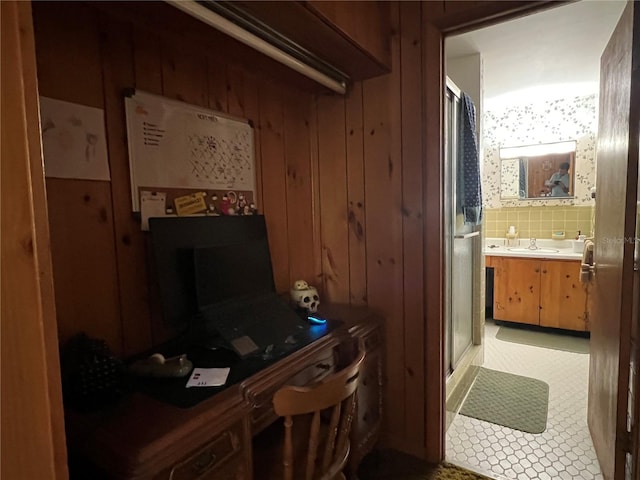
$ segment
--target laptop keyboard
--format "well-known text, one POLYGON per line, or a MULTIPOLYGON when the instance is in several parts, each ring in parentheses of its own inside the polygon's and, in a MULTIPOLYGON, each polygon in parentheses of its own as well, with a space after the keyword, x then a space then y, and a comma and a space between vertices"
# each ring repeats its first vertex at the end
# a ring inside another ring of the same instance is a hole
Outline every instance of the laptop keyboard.
POLYGON ((247 336, 262 350, 270 346, 277 347, 284 344, 288 337, 297 333, 304 328, 305 324, 292 309, 275 295, 269 293, 268 295, 247 299, 240 301, 235 300, 204 311, 203 316, 207 326, 214 329, 227 341, 231 342, 240 337, 247 336))

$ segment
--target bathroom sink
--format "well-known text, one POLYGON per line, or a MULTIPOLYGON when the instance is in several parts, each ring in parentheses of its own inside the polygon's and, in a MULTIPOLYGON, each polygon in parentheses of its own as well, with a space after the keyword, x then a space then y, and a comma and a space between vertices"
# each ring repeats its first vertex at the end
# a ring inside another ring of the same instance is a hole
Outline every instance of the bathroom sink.
POLYGON ((557 253, 560 251, 557 249, 547 248, 541 247, 533 249, 531 249, 527 247, 518 247, 514 248, 508 248, 509 251, 525 253, 557 253))

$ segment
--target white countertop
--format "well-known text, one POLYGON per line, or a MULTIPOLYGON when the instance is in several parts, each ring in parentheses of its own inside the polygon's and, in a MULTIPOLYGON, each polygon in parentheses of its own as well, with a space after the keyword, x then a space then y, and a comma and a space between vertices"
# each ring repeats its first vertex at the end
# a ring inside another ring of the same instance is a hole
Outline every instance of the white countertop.
POLYGON ((542 250, 533 249, 529 249, 530 242, 529 238, 516 240, 518 247, 506 246, 506 238, 485 238, 483 254, 493 256, 504 256, 526 258, 553 259, 576 260, 582 260, 582 252, 575 252, 573 246, 573 240, 564 240, 536 239, 536 246, 542 250), (543 249, 549 249, 558 250, 554 252, 546 251, 543 249))

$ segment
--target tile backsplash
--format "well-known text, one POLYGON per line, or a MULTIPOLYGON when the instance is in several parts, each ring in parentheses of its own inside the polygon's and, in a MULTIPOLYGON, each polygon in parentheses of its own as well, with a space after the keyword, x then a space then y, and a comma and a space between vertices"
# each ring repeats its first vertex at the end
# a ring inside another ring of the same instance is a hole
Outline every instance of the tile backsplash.
POLYGON ((486 237, 504 238, 510 225, 514 225, 521 238, 551 238, 552 232, 561 231, 565 232, 565 239, 574 239, 578 231, 588 236, 592 235, 592 222, 594 211, 594 206, 547 206, 543 208, 539 206, 524 206, 518 207, 484 209, 484 228, 486 237))

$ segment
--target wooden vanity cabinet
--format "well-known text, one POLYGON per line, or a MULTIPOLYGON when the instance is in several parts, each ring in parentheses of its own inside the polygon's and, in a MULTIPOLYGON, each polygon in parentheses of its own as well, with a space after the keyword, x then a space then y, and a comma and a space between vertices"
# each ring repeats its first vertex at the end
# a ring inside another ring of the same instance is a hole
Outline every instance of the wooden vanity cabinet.
POLYGON ((540 296, 541 300, 540 317, 540 326, 580 331, 589 331, 587 304, 587 287, 579 281, 581 261, 543 260, 541 264, 540 296))
POLYGON ((540 286, 540 262, 536 260, 505 257, 495 257, 493 262, 494 270, 494 319, 529 324, 539 324, 540 286))
POLYGON ((579 282, 580 262, 572 260, 555 260, 493 256, 488 264, 494 268, 494 319, 498 320, 578 331, 588 331, 587 294, 586 287, 579 282))

